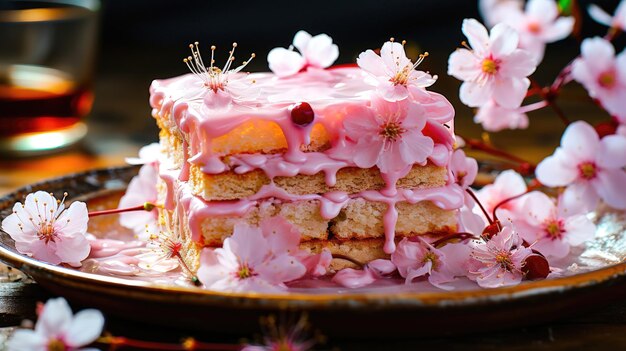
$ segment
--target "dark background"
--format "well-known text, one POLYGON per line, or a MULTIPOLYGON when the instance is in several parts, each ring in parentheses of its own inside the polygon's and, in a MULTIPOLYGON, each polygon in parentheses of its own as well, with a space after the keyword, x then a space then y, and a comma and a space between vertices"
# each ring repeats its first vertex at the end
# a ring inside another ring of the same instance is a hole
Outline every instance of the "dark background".
MULTIPOLYGON (((280 0, 276 1, 251 1, 235 0, 225 1, 103 0, 99 52, 95 79, 96 99, 91 121, 95 126, 90 133, 105 142, 106 147, 115 147, 115 137, 119 136, 143 143, 156 140, 158 131, 151 118, 148 102, 148 88, 152 79, 177 76, 188 72, 181 59, 189 54, 187 44, 198 40, 207 54, 211 44, 218 46, 217 63, 223 62, 233 40, 238 42, 238 63, 254 51, 258 57, 248 66, 250 72, 268 71, 266 59, 267 52, 277 46, 287 47, 298 30, 303 29, 313 34, 328 33, 340 49, 339 63, 354 62, 359 53, 367 49, 380 47, 389 37, 407 40, 416 57, 418 49, 432 54, 419 68, 439 75, 439 80, 431 89, 445 94, 457 109, 457 123, 470 134, 478 134, 481 129, 471 123, 472 111, 458 102, 458 87, 460 83, 446 74, 448 56, 464 39, 460 29, 463 18, 480 18, 476 1, 466 0, 375 0, 343 1, 321 0, 313 2, 280 0)), ((578 45, 575 39, 569 38, 548 46, 545 60, 534 76, 541 82, 548 84, 563 66, 577 55, 578 45)), ((572 106, 576 113, 599 113, 579 88, 575 87, 572 100, 586 103, 572 106)), ((585 15, 583 36, 604 35, 606 28, 594 23, 585 15)), ((617 4, 617 0, 593 1, 611 13, 617 4)), ((542 117, 540 112, 537 119, 560 128, 559 121, 552 117, 542 117)), ((535 123, 531 115, 531 131, 533 137, 545 140, 547 135, 532 130, 535 123)), ((585 9, 591 1, 580 1, 581 8, 585 9)), ((557 141, 559 132, 550 136, 557 141)))

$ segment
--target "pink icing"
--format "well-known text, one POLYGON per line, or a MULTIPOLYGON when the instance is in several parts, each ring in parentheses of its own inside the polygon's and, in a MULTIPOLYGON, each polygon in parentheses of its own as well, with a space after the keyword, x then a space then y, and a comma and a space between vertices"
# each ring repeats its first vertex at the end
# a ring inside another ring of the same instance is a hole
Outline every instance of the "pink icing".
MULTIPOLYGON (((167 116, 169 120, 168 126, 175 126, 182 132, 184 140, 188 143, 189 155, 188 161, 201 166, 204 173, 217 174, 229 169, 221 160, 222 155, 211 153, 211 141, 229 132, 241 124, 254 120, 267 120, 275 122, 282 130, 289 148, 282 157, 287 162, 293 164, 323 163, 318 165, 309 165, 308 168, 316 168, 330 174, 338 165, 334 162, 328 162, 328 158, 313 159, 301 151, 301 146, 309 144, 311 131, 315 124, 321 123, 330 135, 332 144, 341 143, 343 138, 341 122, 345 117, 358 118, 356 111, 364 106, 368 106, 375 89, 365 81, 366 75, 358 68, 348 67, 328 70, 311 70, 286 79, 277 79, 274 75, 267 73, 249 74, 248 80, 253 81, 260 93, 254 103, 242 104, 231 104, 225 109, 208 108, 198 97, 197 77, 190 74, 166 80, 156 80, 152 83, 150 100, 154 115, 167 116), (311 105, 315 113, 315 121, 304 128, 291 122, 290 109, 293 104, 304 100, 311 105)), ((451 123, 454 113, 453 108, 443 96, 428 91, 418 102, 426 109, 426 114, 432 124, 441 125, 442 130, 429 125, 424 131, 426 135, 431 136, 436 143, 442 144, 451 149, 453 141, 451 123), (439 123, 446 123, 451 128, 447 129, 439 123)), ((269 173, 273 172, 270 164, 269 168, 258 167, 269 173)), ((186 171, 181 173, 181 180, 186 180, 186 171)), ((251 164, 244 161, 248 169, 252 169, 251 164)), ((396 175, 390 176, 390 180, 400 178, 396 175)), ((347 162, 348 167, 355 162, 347 162)))

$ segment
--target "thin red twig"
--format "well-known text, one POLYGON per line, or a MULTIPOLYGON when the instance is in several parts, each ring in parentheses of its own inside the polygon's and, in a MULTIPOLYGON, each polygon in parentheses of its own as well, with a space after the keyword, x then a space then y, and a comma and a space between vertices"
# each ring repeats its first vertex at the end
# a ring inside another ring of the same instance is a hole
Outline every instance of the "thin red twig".
POLYGON ((132 207, 119 209, 115 209, 96 211, 89 212, 88 215, 90 217, 94 217, 104 215, 117 214, 126 212, 137 211, 150 211, 154 209, 156 205, 146 202, 144 204, 132 207))
POLYGON ((467 188, 466 191, 474 200, 477 203, 490 224, 493 224, 493 221, 488 213, 473 191, 469 188, 467 188))

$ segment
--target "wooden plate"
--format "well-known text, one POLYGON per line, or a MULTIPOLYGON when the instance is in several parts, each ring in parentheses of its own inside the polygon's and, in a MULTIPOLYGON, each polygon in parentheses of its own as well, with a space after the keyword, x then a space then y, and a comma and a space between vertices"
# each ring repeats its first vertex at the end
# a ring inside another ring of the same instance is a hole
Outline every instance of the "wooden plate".
MULTIPOLYGON (((30 275, 42 286, 54 294, 64 296, 77 305, 99 308, 109 314, 144 322, 216 332, 234 332, 240 335, 258 330, 258 317, 262 315, 307 312, 312 323, 327 335, 349 336, 354 335, 388 336, 447 335, 540 323, 589 310, 626 296, 626 246, 622 240, 625 232, 624 213, 606 212, 595 219, 600 222, 598 238, 587 248, 585 262, 597 265, 595 269, 565 277, 540 281, 526 282, 514 287, 493 289, 463 289, 451 291, 413 291, 406 289, 363 289, 355 291, 346 290, 333 292, 300 290, 286 294, 240 293, 225 293, 209 291, 198 288, 155 284, 145 281, 112 277, 82 272, 71 268, 50 265, 20 254, 15 250, 13 239, 0 230, 0 260, 30 275)), ((8 216, 14 203, 23 200, 28 193, 39 190, 61 194, 67 190, 73 198, 92 199, 107 194, 123 191, 128 182, 137 172, 138 167, 120 167, 75 174, 27 186, 0 199, 0 220, 8 216)))

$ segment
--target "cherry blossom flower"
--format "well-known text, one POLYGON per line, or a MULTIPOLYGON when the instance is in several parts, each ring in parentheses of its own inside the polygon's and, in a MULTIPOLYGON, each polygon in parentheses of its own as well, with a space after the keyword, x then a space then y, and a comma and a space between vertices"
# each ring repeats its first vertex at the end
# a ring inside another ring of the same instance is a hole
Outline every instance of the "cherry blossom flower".
POLYGON ((153 164, 158 162, 161 151, 161 145, 158 143, 151 143, 140 148, 138 157, 129 157, 125 159, 126 163, 133 165, 153 164))
POLYGON ((464 206, 460 209, 457 215, 458 223, 459 227, 459 231, 473 234, 477 236, 481 235, 488 224, 489 224, 487 220, 481 212, 480 208, 477 205, 473 200, 470 203, 466 202, 464 206))
POLYGON ((541 192, 535 191, 526 196, 521 211, 525 216, 516 221, 515 225, 522 238, 532 245, 530 246, 549 258, 564 258, 570 251, 570 247, 578 246, 594 237, 596 229, 595 224, 583 213, 571 213, 560 200, 557 206, 552 198, 541 192))
POLYGON ((288 49, 282 48, 274 48, 268 53, 267 60, 271 71, 279 77, 287 77, 295 74, 308 67, 322 68, 326 68, 330 66, 335 62, 339 55, 339 51, 337 45, 333 43, 332 38, 325 34, 320 34, 312 37, 307 31, 299 30, 294 37, 293 44, 288 49), (298 49, 299 53, 294 51, 294 47, 298 49))
POLYGON ((247 81, 247 74, 240 73, 255 56, 255 53, 251 54, 250 58, 239 66, 235 68, 231 68, 235 60, 234 53, 238 43, 233 43, 232 48, 229 52, 229 56, 223 68, 215 66, 214 55, 216 47, 211 45, 211 57, 208 68, 205 64, 199 51, 198 42, 189 45, 192 55, 183 60, 191 72, 198 78, 201 85, 200 89, 194 88, 187 92, 184 96, 190 99, 197 99, 201 97, 206 107, 210 109, 225 109, 233 103, 242 103, 255 100, 259 93, 255 86, 253 80, 247 81))
POLYGON ((597 22, 610 27, 622 30, 626 29, 626 1, 622 0, 616 8, 613 16, 612 16, 598 6, 594 4, 589 5, 588 10, 590 16, 597 22))
MULTIPOLYGON (((155 165, 150 163, 142 166, 139 171, 138 175, 131 180, 124 195, 120 200, 118 207, 120 209, 138 206, 147 203, 156 203, 157 199, 157 182, 159 175, 155 165)), ((153 211, 140 211, 122 212, 119 216, 119 223, 124 227, 131 229, 139 239, 145 240, 149 238, 150 234, 157 231, 157 225, 158 213, 154 209, 153 211)))
POLYGON ((551 187, 568 186, 563 195, 563 201, 567 204, 579 203, 586 210, 594 210, 600 198, 609 205, 618 209, 626 209, 626 192, 623 191, 623 187, 626 182, 626 173, 623 169, 626 165, 626 137, 619 135, 610 135, 600 139, 593 127, 583 121, 578 121, 569 125, 562 136, 561 144, 552 155, 543 160, 536 169, 537 178, 543 184, 551 187))
POLYGON ((244 223, 239 223, 235 226, 233 235, 224 240, 223 247, 215 249, 205 248, 201 255, 200 267, 197 276, 207 289, 225 291, 278 291, 286 289, 285 283, 302 277, 306 272, 306 267, 293 255, 298 251, 299 235, 288 226, 274 227, 271 231, 263 230, 259 227, 252 227, 244 223))
POLYGON ((500 106, 493 100, 489 100, 479 108, 474 118, 474 122, 480 123, 485 130, 491 132, 497 132, 506 129, 524 129, 528 127, 529 121, 527 115, 518 108, 507 108, 500 106))
POLYGON ((325 275, 333 258, 332 255, 328 249, 323 249, 319 254, 312 254, 305 250, 298 249, 300 239, 301 235, 297 228, 292 225, 282 217, 276 216, 265 220, 260 223, 261 230, 266 238, 270 243, 270 247, 274 255, 282 252, 286 252, 295 257, 303 264, 306 269, 305 275, 315 277, 325 275))
POLYGON ((263 345, 247 345, 240 351, 305 351, 312 350, 316 343, 316 338, 310 338, 310 327, 306 315, 302 314, 298 320, 294 323, 284 322, 280 319, 278 320, 273 316, 261 319, 261 324, 264 336, 263 341, 263 345))
POLYGON ((182 264, 183 268, 188 269, 185 263, 181 254, 183 247, 183 242, 179 233, 172 233, 165 231, 161 231, 157 233, 150 234, 148 243, 146 245, 148 252, 141 254, 136 257, 140 260, 138 266, 144 270, 160 272, 167 272, 177 268, 182 264))
MULTIPOLYGON (((524 193, 527 189, 526 183, 520 174, 512 170, 508 170, 499 174, 493 183, 485 186, 475 193, 483 206, 489 214, 492 214, 495 207, 504 200, 524 193)), ((516 199, 507 202, 498 208, 497 215, 499 220, 506 220, 515 218, 519 211, 522 201, 521 199, 516 199)))
POLYGON ((423 164, 432 153, 434 148, 434 143, 432 139, 423 135, 422 130, 426 124, 424 110, 420 105, 407 101, 392 103, 376 97, 372 102, 372 108, 364 109, 358 118, 345 118, 343 124, 348 142, 335 150, 338 157, 352 158, 359 168, 369 168, 376 165, 382 173, 396 172, 402 170, 406 170, 415 163, 423 164))
POLYGON ((529 53, 518 48, 519 37, 515 30, 507 25, 501 23, 496 25, 489 34, 484 26, 474 19, 466 19, 463 23, 462 30, 468 39, 471 48, 457 49, 449 58, 448 73, 458 79, 464 81, 460 89, 460 98, 463 103, 471 107, 480 107, 492 99, 500 106, 508 108, 516 108, 520 106, 531 82, 526 77, 533 73, 535 69, 534 61, 529 53))
POLYGON ((443 95, 430 91, 424 91, 424 94, 413 96, 414 101, 420 104, 425 109, 425 113, 428 121, 437 122, 441 124, 444 124, 453 120, 455 113, 454 107, 451 104, 443 95))
POLYGON ((372 79, 366 81, 376 86, 378 93, 386 100, 391 102, 403 100, 410 96, 417 97, 426 93, 425 88, 431 86, 436 81, 437 77, 415 69, 428 54, 421 54, 414 64, 407 56, 404 49, 404 45, 393 41, 389 41, 384 43, 380 51, 380 56, 371 50, 364 51, 357 57, 357 63, 361 69, 370 74, 372 79))
POLYGON ((626 73, 626 53, 622 52, 616 58, 614 48, 610 42, 596 36, 595 38, 585 39, 581 46, 581 56, 574 61, 572 69, 572 77, 577 81, 583 85, 591 97, 599 100, 600 104, 611 114, 618 118, 622 124, 626 122, 626 73))
POLYGON ((492 237, 489 241, 485 242, 476 243, 472 249, 469 262, 469 277, 477 282, 482 288, 494 288, 519 284, 524 276, 522 269, 525 259, 532 254, 532 250, 521 245, 522 242, 517 233, 509 226, 504 226, 500 232, 492 237))
POLYGON ((97 351, 97 348, 82 348, 92 343, 101 335, 104 325, 104 317, 100 311, 92 309, 82 310, 74 316, 66 300, 62 298, 55 298, 47 301, 39 313, 39 317, 34 330, 22 329, 16 330, 7 344, 8 351, 47 351, 58 350, 81 351, 97 351))
POLYGON ((14 240, 17 251, 43 261, 53 264, 67 263, 71 265, 80 266, 80 262, 88 256, 90 251, 90 246, 86 237, 88 214, 86 204, 76 200, 66 210, 64 202, 66 194, 63 199, 59 201, 52 195, 43 191, 38 191, 27 195, 24 204, 19 202, 14 205, 12 214, 5 218, 2 222, 2 228, 14 240))
POLYGON ((390 260, 378 259, 370 262, 363 267, 363 269, 344 268, 338 272, 333 276, 332 281, 342 286, 350 288, 358 288, 369 285, 389 274, 393 273, 396 269, 396 267, 390 260))
POLYGON ((512 10, 518 10, 518 11, 522 9, 523 1, 519 0, 479 0, 478 3, 480 13, 488 27, 492 27, 501 22, 504 15, 512 10))
POLYGON ((464 190, 469 188, 473 183, 477 175, 478 171, 478 166, 477 161, 473 158, 467 157, 464 151, 460 149, 458 149, 453 152, 451 157, 449 166, 454 178, 455 183, 462 187, 464 190))
POLYGON ((541 61, 543 57, 546 43, 551 43, 565 38, 572 32, 575 21, 573 17, 559 17, 559 10, 557 4, 554 0, 530 0, 526 3, 525 12, 518 8, 511 7, 501 12, 501 17, 500 21, 509 25, 518 32, 520 41, 519 47, 526 50, 531 54, 537 63, 541 61))
POLYGON ((448 290, 452 288, 445 284, 455 280, 455 275, 448 269, 446 255, 441 251, 432 246, 421 238, 418 237, 413 240, 404 237, 398 244, 396 250, 391 256, 391 261, 397 268, 401 276, 405 278, 407 284, 411 283, 417 278, 422 277, 426 277, 431 284, 441 289, 448 290))
POLYGON ((303 250, 301 250, 295 254, 295 255, 306 268, 306 275, 314 277, 322 276, 326 274, 333 258, 331 252, 327 249, 323 249, 320 253, 316 254, 311 254, 303 250))

